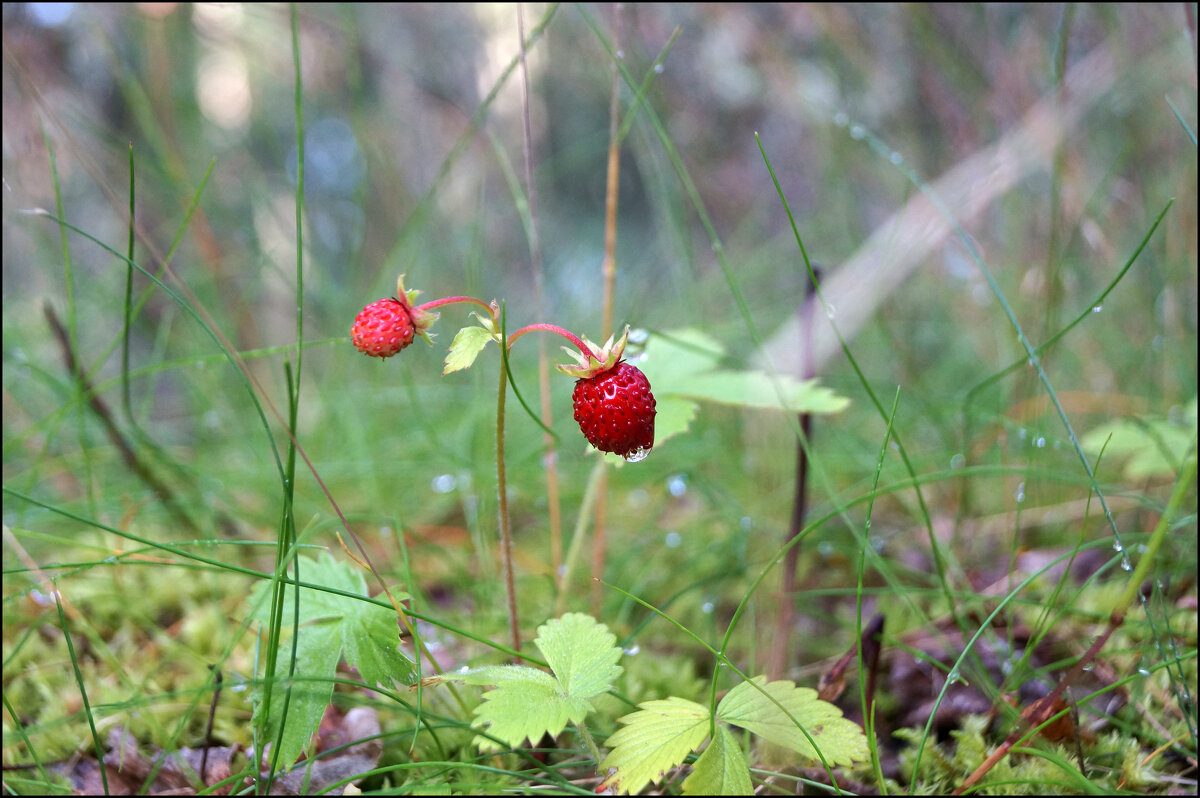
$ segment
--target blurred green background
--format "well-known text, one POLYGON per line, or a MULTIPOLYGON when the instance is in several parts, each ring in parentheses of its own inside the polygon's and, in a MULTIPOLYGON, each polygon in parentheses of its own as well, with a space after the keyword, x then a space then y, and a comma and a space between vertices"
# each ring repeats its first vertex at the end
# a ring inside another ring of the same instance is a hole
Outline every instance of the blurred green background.
MULTIPOLYGON (((926 484, 927 524, 910 489, 878 495, 868 541, 916 593, 935 587, 927 526, 947 549, 954 586, 978 592, 1019 570, 1024 553, 1110 538, 1065 430, 1029 368, 970 392, 1026 353, 962 240, 915 227, 896 212, 921 200, 908 169, 946 195, 1030 341, 1039 346, 1089 307, 1135 252, 1170 199, 1175 202, 1133 268, 1093 314, 1044 355, 1045 370, 1081 437, 1131 418, 1130 448, 1107 453, 1097 473, 1131 542, 1152 527, 1196 423, 1196 53, 1192 12, 1178 4, 870 6, 648 4, 623 10, 619 60, 648 89, 643 107, 623 83, 620 116, 634 114, 621 154, 615 322, 660 332, 695 326, 722 344, 729 368, 792 367, 808 275, 754 134, 760 135, 810 255, 830 282, 854 274, 829 300, 859 367, 886 407, 900 387, 896 427, 926 484), (952 480, 944 472, 969 466, 1003 467, 952 480), (686 181, 690 181, 721 245, 707 233, 686 181)), ((283 498, 275 458, 287 442, 274 418, 266 430, 240 377, 199 322, 156 288, 131 327, 131 421, 122 410, 120 357, 126 270, 122 260, 30 211, 56 211, 56 180, 64 218, 123 253, 129 224, 129 147, 136 162, 136 261, 155 272, 178 236, 170 267, 279 409, 286 408, 284 366, 296 344, 296 127, 291 37, 287 6, 5 4, 3 88, 3 475, 5 487, 90 520, 160 541, 273 541, 283 498), (48 304, 67 325, 90 382, 123 436, 175 499, 174 513, 130 466, 71 376, 43 310, 48 304), (212 172, 189 223, 183 222, 211 164, 212 172)), ((384 364, 353 352, 347 331, 360 307, 393 291, 398 273, 426 299, 461 294, 506 301, 509 329, 542 320, 599 339, 613 24, 610 6, 528 6, 530 114, 544 280, 544 315, 539 317, 523 210, 522 102, 514 5, 309 5, 299 7, 305 145, 304 351, 297 439, 367 548, 432 610, 486 637, 504 634, 502 587, 495 575, 495 350, 468 372, 440 377, 446 346, 469 317, 464 305, 444 309, 433 348, 420 343, 384 364)), ((793 505, 795 422, 783 414, 705 404, 688 432, 610 476, 606 579, 673 612, 703 635, 718 636, 749 581, 782 544, 793 505)), ((855 570, 869 489, 887 426, 842 352, 830 344, 818 374, 853 405, 815 423, 810 518, 848 506, 802 545, 795 668, 844 651, 853 638, 855 570)), ((176 623, 211 603, 216 613, 184 646, 196 664, 217 656, 237 637, 247 580, 204 571, 179 581, 177 569, 87 568, 67 580, 100 627, 133 623, 133 639, 177 639, 176 623)), ((5 650, 40 618, 36 565, 55 573, 124 544, 92 527, 5 494, 5 650)), ((524 628, 531 629, 552 613, 542 432, 510 401, 508 455, 524 628)), ((570 416, 569 381, 551 376, 564 516, 571 529, 593 461, 570 416)), ((295 512, 305 543, 335 548, 336 515, 309 472, 299 471, 295 512)), ((1195 517, 1164 558, 1162 577, 1195 596, 1195 517)), ((605 592, 600 619, 626 635, 647 613, 619 595, 605 592)), ((524 396, 537 406, 537 347, 516 346, 511 363, 524 396)), ((265 549, 223 547, 213 557, 269 563, 265 549)), ((894 451, 884 462, 883 487, 908 479, 894 451)), ((773 600, 764 593, 760 632, 770 635, 773 600)), ((749 660, 762 655, 751 633, 737 641, 749 660)), ((576 610, 591 589, 580 575, 576 610)), ((135 273, 135 298, 152 285, 135 273)))

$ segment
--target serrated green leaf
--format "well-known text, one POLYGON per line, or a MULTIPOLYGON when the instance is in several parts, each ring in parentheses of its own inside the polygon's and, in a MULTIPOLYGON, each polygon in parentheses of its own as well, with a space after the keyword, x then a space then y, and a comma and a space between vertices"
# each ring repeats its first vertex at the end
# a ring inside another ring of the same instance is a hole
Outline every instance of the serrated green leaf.
MULTIPOLYGON (((473 725, 478 728, 486 728, 489 734, 515 749, 527 740, 533 745, 546 733, 557 736, 569 722, 580 722, 592 710, 587 700, 564 694, 557 680, 551 675, 537 669, 520 666, 487 668, 464 674, 471 681, 480 678, 490 678, 497 686, 484 694, 483 701, 474 711, 476 719, 473 725)), ((475 741, 483 751, 499 750, 501 745, 480 735, 475 741)))
POLYGON ((487 343, 493 339, 493 334, 479 326, 470 326, 460 329, 453 340, 444 363, 443 375, 469 368, 487 343))
POLYGON ((753 795, 753 786, 746 761, 740 747, 729 730, 718 723, 716 736, 694 764, 692 773, 681 784, 683 795, 753 795))
MULTIPOLYGON (((535 642, 555 673, 551 674, 525 666, 491 666, 442 676, 441 680, 460 680, 469 684, 494 685, 494 689, 484 694, 482 703, 475 709, 475 727, 486 728, 490 735, 515 748, 526 740, 536 743, 543 734, 558 735, 568 723, 581 723, 592 710, 589 699, 608 690, 622 670, 616 663, 621 654, 614 635, 588 615, 571 613, 540 626, 535 642)), ((482 750, 498 750, 499 744, 482 736, 475 739, 482 750)))
POLYGON ((771 742, 793 750, 811 759, 818 759, 816 752, 797 724, 803 727, 818 745, 825 761, 832 765, 866 760, 869 756, 865 735, 858 725, 844 718, 839 708, 818 698, 815 690, 797 687, 791 681, 776 681, 767 683, 765 677, 759 676, 752 680, 767 692, 766 696, 747 681, 732 689, 718 705, 717 716, 721 720, 748 730, 771 742))
POLYGON ((629 794, 640 792, 647 783, 659 781, 670 771, 679 765, 690 752, 696 749, 708 734, 710 722, 710 710, 699 704, 675 696, 664 700, 647 701, 639 705, 639 711, 618 719, 624 725, 605 742, 611 750, 599 767, 601 772, 616 769, 601 786, 629 794))
MULTIPOLYGON (((294 762, 315 732, 332 695, 338 661, 345 655, 346 662, 360 671, 366 684, 391 687, 393 680, 409 685, 415 683, 415 665, 399 650, 399 636, 395 612, 348 596, 307 588, 300 591, 299 621, 296 664, 279 760, 285 767, 294 762)), ((366 598, 368 590, 361 572, 323 552, 318 560, 298 557, 301 581, 325 586, 366 598)), ((286 679, 290 662, 297 590, 285 585, 283 607, 283 636, 275 673, 276 679, 286 679)), ((271 582, 259 582, 251 596, 251 616, 265 626, 269 621, 271 582)), ((269 740, 275 740, 287 692, 281 681, 272 692, 267 731, 269 740)))
POLYGON ((623 651, 616 645, 616 636, 590 616, 582 613, 568 613, 560 618, 550 621, 538 628, 538 636, 534 642, 542 653, 565 694, 578 698, 587 699, 608 691, 623 670, 617 663, 623 651))
MULTIPOLYGON (((273 688, 264 739, 273 743, 279 738, 279 762, 281 768, 288 769, 299 757, 311 740, 332 697, 336 670, 340 649, 338 643, 339 631, 337 622, 325 621, 306 626, 296 642, 297 656, 289 693, 288 673, 291 661, 291 641, 285 642, 281 645, 275 671, 276 682, 273 688), (287 715, 282 738, 278 737, 281 723, 285 721, 283 711, 287 703, 287 715)), ((264 705, 256 706, 256 717, 263 711, 264 705)))

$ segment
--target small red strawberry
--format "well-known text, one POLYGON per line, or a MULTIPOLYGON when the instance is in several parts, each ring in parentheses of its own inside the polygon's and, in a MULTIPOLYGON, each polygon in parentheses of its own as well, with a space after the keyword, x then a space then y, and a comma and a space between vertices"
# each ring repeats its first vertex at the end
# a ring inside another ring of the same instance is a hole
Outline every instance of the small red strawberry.
POLYGON ((582 337, 586 349, 578 353, 563 347, 578 363, 571 365, 559 365, 558 369, 565 374, 578 378, 573 394, 574 417, 587 440, 599 450, 617 454, 632 462, 644 459, 654 444, 655 401, 648 380, 638 368, 620 359, 627 341, 629 330, 628 325, 621 339, 615 342, 611 337, 602 348, 582 337))
POLYGON ((356 349, 372 357, 387 358, 393 356, 412 343, 416 334, 420 334, 428 340, 427 328, 437 319, 438 314, 424 311, 412 305, 420 291, 405 290, 403 283, 404 275, 400 275, 397 285, 397 298, 383 298, 366 306, 357 316, 351 330, 353 343, 356 349))
POLYGON ((643 459, 654 444, 654 425, 656 403, 648 380, 638 368, 624 361, 619 361, 613 368, 577 381, 573 394, 574 417, 587 440, 599 450, 617 454, 632 462, 643 459))
POLYGON ((353 343, 356 349, 372 357, 387 358, 398 353, 414 340, 415 330, 409 310, 396 298, 383 298, 366 306, 357 316, 351 330, 353 343))

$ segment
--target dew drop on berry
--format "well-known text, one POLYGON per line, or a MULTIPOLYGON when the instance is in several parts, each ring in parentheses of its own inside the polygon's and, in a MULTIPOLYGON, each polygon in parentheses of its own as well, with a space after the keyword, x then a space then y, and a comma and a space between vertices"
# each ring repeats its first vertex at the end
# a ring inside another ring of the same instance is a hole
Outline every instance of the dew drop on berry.
POLYGON ((640 448, 628 454, 623 456, 625 461, 629 463, 635 463, 640 462, 648 456, 651 450, 651 447, 646 447, 644 448, 640 448))

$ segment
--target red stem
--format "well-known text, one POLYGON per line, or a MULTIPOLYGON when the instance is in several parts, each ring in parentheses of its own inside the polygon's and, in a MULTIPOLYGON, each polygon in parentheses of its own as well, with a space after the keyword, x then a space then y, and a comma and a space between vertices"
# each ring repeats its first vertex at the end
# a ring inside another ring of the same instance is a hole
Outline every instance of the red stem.
POLYGON ((456 303, 468 303, 477 305, 488 311, 488 314, 494 318, 494 313, 492 307, 481 300, 472 297, 460 296, 437 299, 417 306, 413 310, 426 311, 441 306, 456 303))
POLYGON ((558 326, 549 324, 539 323, 526 326, 520 329, 508 336, 508 342, 510 347, 516 339, 528 332, 539 330, 556 333, 564 337, 577 347, 585 357, 594 357, 590 348, 581 339, 570 332, 558 326))

